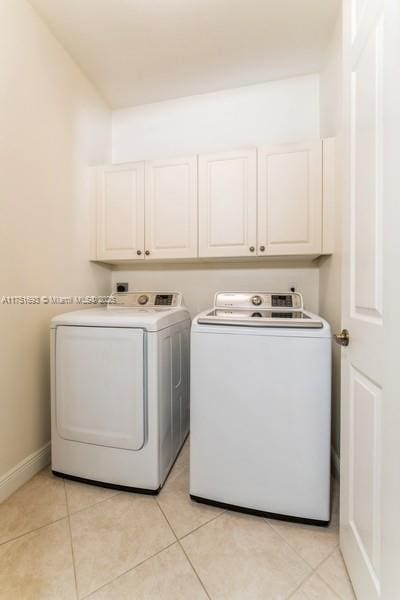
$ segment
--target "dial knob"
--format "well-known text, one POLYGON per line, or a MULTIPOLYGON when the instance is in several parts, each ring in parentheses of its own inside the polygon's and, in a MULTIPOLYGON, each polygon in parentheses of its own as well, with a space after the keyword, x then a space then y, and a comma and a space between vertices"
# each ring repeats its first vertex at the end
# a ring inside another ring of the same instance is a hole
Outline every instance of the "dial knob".
POLYGON ((251 300, 253 304, 253 305, 257 306, 261 305, 262 301, 262 298, 260 296, 256 295, 252 297, 251 300))
POLYGON ((148 302, 149 298, 147 295, 140 295, 138 299, 138 303, 141 305, 145 305, 148 302))

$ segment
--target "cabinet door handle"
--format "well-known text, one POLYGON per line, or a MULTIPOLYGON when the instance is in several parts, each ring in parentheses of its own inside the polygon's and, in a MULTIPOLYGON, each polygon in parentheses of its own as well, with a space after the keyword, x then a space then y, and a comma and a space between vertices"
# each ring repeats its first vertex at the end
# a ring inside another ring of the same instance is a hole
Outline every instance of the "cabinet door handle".
POLYGON ((260 251, 263 252, 265 251, 265 246, 263 245, 260 246, 260 251))
POLYGON ((250 252, 254 252, 255 251, 255 247, 254 246, 250 246, 249 248, 250 252))
POLYGON ((150 251, 148 250, 146 250, 145 253, 146 256, 149 256, 150 255, 150 251))
POLYGON ((137 255, 139 255, 139 257, 142 253, 142 251, 141 250, 137 250, 137 255))

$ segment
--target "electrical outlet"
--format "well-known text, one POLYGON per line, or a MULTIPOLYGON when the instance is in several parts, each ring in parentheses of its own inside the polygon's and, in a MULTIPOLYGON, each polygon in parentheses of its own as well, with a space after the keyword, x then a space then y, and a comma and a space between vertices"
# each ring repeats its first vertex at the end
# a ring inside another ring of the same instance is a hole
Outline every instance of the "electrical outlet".
POLYGON ((119 294, 120 293, 128 292, 129 286, 130 285, 126 282, 117 282, 116 285, 116 290, 119 294))

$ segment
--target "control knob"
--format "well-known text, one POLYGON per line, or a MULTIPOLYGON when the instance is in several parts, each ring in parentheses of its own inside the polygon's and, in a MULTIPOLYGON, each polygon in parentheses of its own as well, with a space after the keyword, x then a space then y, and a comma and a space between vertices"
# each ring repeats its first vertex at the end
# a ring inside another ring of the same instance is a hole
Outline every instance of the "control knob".
POLYGON ((140 305, 144 305, 148 302, 149 298, 148 296, 143 294, 144 295, 139 296, 138 301, 138 302, 140 305))
POLYGON ((256 295, 252 297, 251 300, 253 304, 253 305, 258 306, 262 304, 262 298, 258 295, 256 295))

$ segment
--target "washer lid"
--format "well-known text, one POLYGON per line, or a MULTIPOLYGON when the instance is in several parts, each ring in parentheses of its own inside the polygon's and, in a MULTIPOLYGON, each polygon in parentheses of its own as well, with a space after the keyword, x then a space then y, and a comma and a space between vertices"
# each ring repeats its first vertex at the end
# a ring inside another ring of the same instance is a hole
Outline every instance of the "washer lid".
POLYGON ((215 295, 214 305, 213 309, 202 313, 196 317, 195 322, 198 329, 207 325, 223 328, 224 327, 257 328, 266 330, 270 328, 279 329, 279 331, 295 329, 296 330, 312 330, 329 331, 329 325, 320 317, 304 310, 302 295, 295 292, 250 292, 220 292, 215 295))
POLYGON ((105 307, 74 311, 56 316, 51 321, 51 329, 61 325, 101 327, 124 327, 139 328, 149 331, 158 331, 181 321, 190 319, 187 309, 183 307, 170 308, 166 307, 138 308, 125 308, 115 307, 111 310, 105 307))

